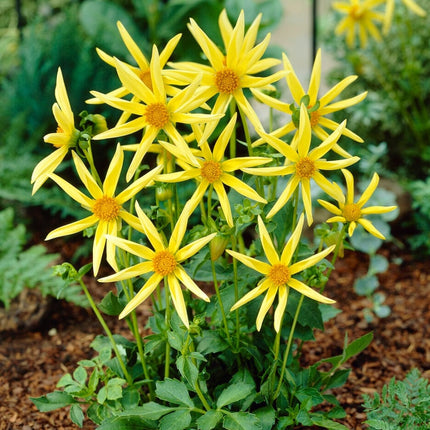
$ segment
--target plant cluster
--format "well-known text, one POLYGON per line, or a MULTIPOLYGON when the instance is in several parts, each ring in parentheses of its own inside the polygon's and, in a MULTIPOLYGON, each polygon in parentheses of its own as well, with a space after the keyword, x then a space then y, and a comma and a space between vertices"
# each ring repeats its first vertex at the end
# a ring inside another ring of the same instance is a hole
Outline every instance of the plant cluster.
POLYGON ((0 212, 0 234, 2 238, 0 245, 0 303, 6 310, 10 307, 11 301, 15 298, 26 288, 32 289, 36 288, 45 296, 52 296, 58 299, 63 299, 81 306, 87 306, 87 302, 81 293, 81 288, 55 276, 48 269, 60 256, 56 254, 48 254, 44 245, 34 245, 27 248, 28 236, 24 224, 14 225, 14 212, 12 208, 8 208, 0 212))
POLYGON ((427 428, 430 422, 430 387, 428 379, 424 378, 417 369, 413 369, 408 373, 403 381, 399 381, 394 378, 388 384, 383 387, 381 394, 375 392, 374 396, 364 395, 364 407, 368 418, 365 422, 371 430, 412 430, 418 428, 427 428))
POLYGON ((71 419, 82 427, 86 405, 88 417, 104 430, 137 427, 169 429, 279 429, 315 425, 330 429, 346 429, 337 420, 345 413, 330 390, 345 383, 349 372, 344 363, 371 343, 371 333, 350 342, 346 334, 342 353, 303 368, 300 360, 302 343, 314 339, 314 329, 323 330, 325 321, 337 314, 324 290, 346 237, 363 228, 369 235, 386 239, 372 221, 372 215, 392 212, 396 206, 368 205, 380 181, 376 173, 359 198, 355 195, 353 174, 347 169, 359 160, 342 148, 341 136, 362 140, 345 123, 327 118, 330 113, 343 110, 364 99, 366 92, 349 99, 334 101, 356 78, 350 75, 320 97, 321 51, 317 54, 308 88, 305 92, 286 54, 282 55, 283 69, 272 72, 282 61, 265 55, 271 35, 259 39, 260 14, 247 27, 243 10, 233 25, 224 9, 218 17, 219 47, 192 17, 187 27, 207 61, 170 61, 181 35, 170 38, 161 50, 154 44, 148 58, 122 23, 118 22, 119 33, 133 61, 127 62, 99 49, 100 58, 117 72, 118 82, 114 90, 92 92, 88 103, 114 107, 121 115, 113 127, 100 115, 80 114, 85 120, 77 125, 60 68, 57 75, 53 113, 59 128, 43 138, 55 149, 35 166, 31 180, 35 194, 49 182, 55 184, 86 212, 80 219, 49 232, 47 239, 83 232, 93 241, 93 264, 76 269, 66 262, 60 275, 80 284, 94 312, 107 334, 92 343, 99 356, 81 362, 73 373, 62 378, 58 386, 64 389, 32 400, 44 412, 71 404, 71 419), (305 222, 312 227, 316 190, 321 204, 332 216, 326 221, 337 227, 336 241, 322 240, 316 248, 301 239, 305 222), (97 280, 117 286, 97 305, 82 280, 91 267, 96 277, 104 260, 114 273, 97 280), (286 124, 275 130, 265 129, 248 96, 287 115, 286 124), (111 333, 102 313, 127 319, 133 342, 111 333), (151 301, 150 334, 142 338, 135 308, 146 301, 151 301), (97 159, 108 143, 125 138, 125 143, 117 143, 105 172, 98 168, 97 159), (286 103, 272 96, 275 83, 285 78, 293 99, 286 103), (79 180, 62 175, 61 165, 70 158, 79 180), (343 175, 347 193, 329 174, 336 170, 343 175), (251 139, 251 125, 259 137, 251 139))

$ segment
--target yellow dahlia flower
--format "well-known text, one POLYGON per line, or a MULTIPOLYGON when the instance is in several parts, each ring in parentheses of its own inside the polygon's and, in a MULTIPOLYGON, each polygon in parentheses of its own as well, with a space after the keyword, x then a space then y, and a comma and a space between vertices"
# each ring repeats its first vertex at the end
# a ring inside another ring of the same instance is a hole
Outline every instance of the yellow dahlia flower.
POLYGON ((335 30, 336 35, 340 35, 346 32, 346 40, 348 47, 352 48, 354 45, 357 32, 361 47, 364 48, 367 44, 369 34, 377 41, 381 41, 381 34, 374 22, 384 22, 384 14, 380 12, 376 12, 374 9, 387 0, 348 0, 350 1, 334 2, 333 4, 333 8, 346 16, 340 21, 335 30))
POLYGON ((198 90, 200 78, 198 77, 188 86, 171 98, 168 98, 166 92, 161 71, 160 58, 157 49, 154 45, 150 67, 150 71, 152 86, 152 91, 147 86, 125 63, 115 59, 116 68, 121 82, 138 100, 130 101, 94 91, 91 93, 104 102, 116 108, 137 116, 137 118, 116 126, 94 137, 95 140, 118 137, 128 135, 144 129, 144 133, 127 172, 126 180, 130 181, 146 153, 160 131, 164 131, 183 154, 184 158, 195 160, 186 142, 176 128, 177 123, 189 124, 196 123, 204 123, 208 121, 217 121, 221 116, 191 113, 191 111, 201 106, 205 99, 198 90))
MULTIPOLYGON (((390 28, 394 11, 395 4, 395 0, 385 0, 386 4, 386 8, 384 20, 384 26, 383 30, 386 34, 390 28)), ((402 0, 406 7, 416 14, 420 16, 426 16, 426 11, 422 8, 413 0, 402 0)))
MULTIPOLYGON (((138 67, 124 63, 150 90, 153 90, 151 76, 150 63, 126 29, 119 20, 117 26, 122 39, 129 52, 135 61, 138 67)), ((160 66, 162 70, 163 80, 167 94, 172 95, 176 94, 179 90, 172 85, 185 83, 169 77, 169 70, 164 69, 165 66, 181 38, 181 34, 178 34, 168 41, 164 48, 160 53, 160 66)), ((96 48, 97 52, 102 60, 111 66, 116 68, 115 58, 107 54, 99 48, 96 48)), ((122 86, 106 94, 108 95, 122 98, 130 92, 126 87, 122 86)), ((118 122, 120 124, 126 121, 130 114, 125 111, 118 122)), ((87 103, 94 104, 103 103, 103 101, 97 98, 87 100, 87 103)), ((132 99, 136 102, 136 96, 132 99)))
POLYGON ((236 259, 265 276, 258 284, 256 288, 252 289, 231 308, 231 312, 262 294, 266 292, 265 296, 256 319, 256 327, 259 332, 265 316, 272 305, 277 294, 278 296, 278 304, 274 316, 274 327, 277 333, 281 327, 282 318, 284 314, 290 288, 294 289, 300 293, 316 301, 329 304, 334 303, 334 301, 320 294, 293 276, 317 263, 327 256, 336 247, 334 245, 304 260, 293 263, 292 260, 300 239, 304 221, 304 216, 302 214, 294 231, 284 248, 280 257, 278 254, 267 230, 260 216, 258 216, 258 221, 259 233, 265 255, 268 261, 267 263, 237 252, 229 250, 226 251, 236 259))
MULTIPOLYGON (((65 180, 55 174, 51 174, 48 176, 58 184, 63 190, 92 214, 84 219, 65 225, 54 230, 47 235, 46 240, 68 235, 82 231, 97 224, 93 246, 93 273, 97 276, 106 242, 105 233, 116 236, 120 231, 123 220, 135 229, 141 231, 142 229, 138 218, 124 209, 123 205, 145 187, 149 185, 160 171, 163 166, 158 166, 137 180, 117 195, 115 194, 124 159, 123 151, 119 144, 111 161, 102 188, 98 185, 78 155, 72 150, 73 159, 76 169, 81 180, 91 195, 90 198, 65 180)), ((116 268, 115 249, 113 243, 107 243, 106 248, 107 260, 112 267, 116 268)))
POLYGON ((379 176, 375 172, 370 183, 357 202, 354 202, 354 181, 353 176, 347 169, 341 169, 346 181, 347 189, 346 198, 343 196, 338 202, 338 207, 324 200, 317 200, 321 205, 335 216, 328 219, 327 222, 332 222, 349 223, 348 234, 352 236, 357 224, 361 225, 370 233, 376 237, 384 240, 385 238, 373 225, 370 221, 363 217, 371 214, 380 214, 389 212, 397 208, 394 206, 372 206, 364 207, 374 192, 379 182, 379 176))
POLYGON ((266 176, 276 176, 291 175, 290 179, 274 205, 267 215, 268 218, 272 217, 285 205, 300 184, 302 197, 308 224, 311 225, 313 221, 310 182, 312 178, 322 190, 334 198, 341 199, 342 195, 340 187, 336 184, 331 182, 321 174, 319 170, 335 170, 349 166, 358 161, 360 157, 350 157, 342 160, 328 161, 322 158, 334 146, 344 130, 346 121, 342 122, 335 131, 316 147, 310 150, 311 138, 311 128, 310 121, 306 107, 302 104, 300 112, 300 121, 297 140, 297 150, 283 141, 269 134, 263 135, 267 142, 287 158, 285 166, 253 168, 244 168, 243 171, 252 174, 266 176))
MULTIPOLYGON (((260 13, 245 33, 245 26, 244 11, 240 13, 235 26, 233 28, 228 18, 226 10, 222 10, 218 22, 223 41, 225 54, 215 44, 198 25, 194 20, 190 19, 189 29, 209 61, 210 65, 206 65, 190 62, 179 62, 171 65, 182 71, 187 71, 202 75, 201 85, 205 88, 204 94, 208 100, 216 95, 216 100, 213 107, 213 114, 224 113, 233 98, 256 129, 263 129, 257 116, 244 94, 244 89, 257 88, 266 88, 286 74, 282 70, 267 77, 253 76, 279 64, 279 60, 271 58, 262 59, 270 40, 269 33, 260 44, 255 45, 261 18, 260 13)), ((207 139, 217 124, 209 124, 203 136, 207 139)))
POLYGON ((113 245, 117 246, 145 260, 133 266, 124 269, 115 274, 99 279, 100 282, 116 282, 149 273, 154 272, 133 299, 128 303, 119 316, 119 318, 123 318, 151 295, 163 279, 168 287, 175 307, 184 325, 188 328, 189 324, 186 307, 180 285, 181 283, 194 294, 205 301, 210 301, 209 297, 198 287, 180 264, 195 254, 215 237, 216 233, 208 235, 180 248, 181 243, 185 234, 190 213, 189 206, 186 205, 177 222, 172 233, 168 245, 157 229, 136 202, 136 211, 141 224, 141 228, 154 249, 153 250, 144 245, 110 235, 106 236, 108 241, 113 245))
POLYGON ((242 195, 256 201, 263 203, 268 203, 256 191, 232 174, 235 170, 242 169, 246 167, 254 167, 271 161, 271 158, 257 157, 240 157, 224 160, 224 153, 229 140, 236 123, 236 113, 234 115, 218 138, 212 152, 206 141, 200 146, 200 154, 195 157, 196 162, 188 164, 186 160, 183 160, 180 152, 174 146, 164 142, 160 142, 164 147, 176 157, 181 165, 184 169, 183 171, 159 175, 156 181, 167 182, 178 182, 193 179, 197 179, 200 183, 189 201, 192 211, 196 208, 208 188, 213 187, 217 195, 226 220, 229 226, 233 228, 233 219, 230 205, 225 186, 230 187, 242 195))
MULTIPOLYGON (((333 87, 325 94, 321 97, 319 97, 321 74, 321 50, 319 49, 316 55, 307 92, 305 92, 287 56, 283 53, 283 62, 285 71, 289 73, 286 76, 286 81, 294 101, 293 104, 288 104, 277 99, 269 96, 261 91, 252 89, 252 92, 256 98, 265 104, 275 109, 286 113, 292 116, 292 120, 285 125, 271 133, 274 137, 281 137, 297 129, 298 125, 300 107, 303 102, 306 106, 310 117, 310 121, 313 133, 321 140, 325 140, 328 136, 326 129, 333 131, 340 125, 326 116, 334 112, 345 109, 362 101, 367 96, 367 91, 353 97, 335 102, 332 101, 337 98, 345 88, 357 79, 357 76, 353 75, 347 77, 333 87)), ((345 127, 342 134, 358 142, 364 142, 361 138, 350 130, 345 127)), ((350 155, 337 144, 336 144, 332 150, 345 157, 350 155)), ((260 145, 264 140, 260 139, 254 143, 254 147, 260 145)), ((295 140, 293 139, 292 145, 294 146, 295 140)))
POLYGON ((75 147, 80 134, 74 125, 74 117, 66 90, 62 73, 59 67, 57 74, 55 92, 56 103, 52 106, 53 113, 58 125, 56 133, 50 133, 44 136, 44 141, 51 144, 57 149, 38 163, 34 169, 32 174, 31 181, 33 185, 33 194, 40 188, 47 179, 55 170, 62 161, 68 152, 70 148, 75 147))

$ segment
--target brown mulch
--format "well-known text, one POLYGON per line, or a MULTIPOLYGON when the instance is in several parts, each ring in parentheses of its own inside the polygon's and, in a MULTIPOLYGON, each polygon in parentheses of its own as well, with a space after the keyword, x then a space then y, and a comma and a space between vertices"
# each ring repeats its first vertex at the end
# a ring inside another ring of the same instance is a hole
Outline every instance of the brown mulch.
MULTIPOLYGON (((411 255, 389 245, 382 251, 391 262, 388 271, 380 276, 381 290, 387 297, 386 303, 393 309, 390 316, 367 324, 362 313, 368 304, 365 298, 357 296, 352 290, 355 277, 363 275, 367 269, 366 255, 349 252, 337 265, 326 290, 327 295, 337 300, 337 306, 344 311, 327 324, 325 332, 316 332, 316 342, 308 342, 304 349, 304 362, 309 364, 340 353, 346 332, 350 341, 373 330, 375 340, 364 352, 346 363, 352 369, 347 384, 333 392, 347 411, 347 418, 340 421, 349 428, 358 430, 366 428, 362 423, 366 418, 362 408, 362 395, 372 393, 378 390, 393 377, 402 379, 411 368, 419 368, 425 377, 430 377, 430 261, 415 261, 411 255)), ((13 332, 0 332, 0 430, 30 430, 47 429, 70 430, 78 428, 70 422, 67 409, 41 414, 29 399, 53 391, 59 379, 64 373, 73 371, 78 360, 91 358, 93 352, 89 346, 95 335, 103 333, 91 312, 63 302, 52 302, 49 313, 40 326, 13 332)), ((107 320, 114 332, 127 333, 124 323, 112 318, 107 320)), ((101 289, 106 287, 94 284, 90 287, 102 297, 101 289)), ((83 428, 91 430, 96 426, 86 421, 83 428)))

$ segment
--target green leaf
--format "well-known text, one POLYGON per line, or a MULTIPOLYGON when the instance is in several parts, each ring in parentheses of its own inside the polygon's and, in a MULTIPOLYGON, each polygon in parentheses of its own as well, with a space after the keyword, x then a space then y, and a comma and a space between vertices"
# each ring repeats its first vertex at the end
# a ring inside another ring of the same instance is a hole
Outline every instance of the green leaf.
POLYGON ((193 362, 191 356, 179 356, 176 362, 177 367, 182 377, 186 379, 190 384, 194 388, 197 383, 199 372, 197 366, 193 362))
POLYGON ((191 408, 195 406, 189 395, 186 385, 182 382, 172 379, 168 378, 163 381, 157 381, 156 386, 156 394, 159 399, 175 404, 183 405, 187 406, 191 408))
POLYGON ((228 430, 262 430, 262 426, 258 418, 253 414, 245 412, 235 412, 229 413, 225 417, 223 423, 224 428, 228 430))
POLYGON ((229 386, 222 391, 218 398, 217 403, 217 408, 221 408, 227 405, 243 399, 250 395, 254 389, 252 385, 240 382, 229 386))
POLYGON ((87 374, 86 370, 82 367, 78 366, 73 373, 73 376, 76 381, 81 385, 85 385, 85 383, 87 378, 87 374))
POLYGON ((163 417, 160 421, 160 430, 170 430, 174 429, 177 430, 181 430, 188 429, 191 422, 191 415, 189 410, 178 410, 163 417))
POLYGON ((95 391, 97 388, 99 381, 99 371, 96 369, 94 369, 89 378, 88 384, 88 388, 91 392, 95 392, 95 391))
POLYGON ((358 295, 369 296, 377 289, 379 285, 379 281, 377 277, 374 275, 364 275, 366 276, 356 279, 356 280, 354 284, 354 289, 355 291, 358 295))
POLYGON ((339 387, 345 384, 348 378, 350 371, 350 369, 343 369, 335 372, 330 378, 326 384, 325 389, 327 390, 333 388, 339 387))
POLYGON ((125 307, 121 303, 116 295, 111 291, 103 298, 103 300, 99 303, 98 307, 102 312, 108 315, 115 316, 119 315, 123 309, 125 307))
POLYGON ((141 406, 135 408, 129 409, 120 413, 120 416, 136 416, 143 418, 147 420, 159 420, 163 416, 177 409, 176 408, 168 407, 155 402, 150 402, 146 403, 141 406))
POLYGON ((77 403, 77 401, 70 395, 61 391, 53 391, 55 392, 49 393, 45 396, 42 396, 38 398, 34 398, 30 397, 30 400, 35 404, 39 411, 44 412, 52 411, 53 410, 67 406, 77 403))
POLYGON ((75 383, 75 382, 70 374, 66 374, 61 377, 56 386, 59 387, 63 387, 69 385, 74 385, 75 383))
POLYGON ((156 429, 158 428, 157 424, 139 417, 133 416, 125 417, 119 416, 121 417, 112 417, 107 420, 103 421, 103 424, 96 428, 99 430, 133 430, 152 429, 156 429))
POLYGON ((339 423, 326 418, 322 416, 316 414, 311 416, 312 425, 313 424, 323 427, 330 430, 348 430, 348 427, 345 426, 339 423))
POLYGON ((84 419, 84 414, 79 404, 73 404, 70 410, 70 417, 73 423, 77 425, 81 428, 82 428, 84 419))
POLYGON ((209 330, 204 330, 197 346, 197 351, 205 355, 211 353, 215 353, 224 351, 228 348, 228 344, 217 332, 209 330))
POLYGON ((388 268, 389 264, 388 260, 382 255, 378 254, 371 256, 369 266, 368 273, 372 275, 385 272, 388 268))
POLYGON ((221 420, 223 415, 221 411, 210 410, 196 420, 197 425, 199 430, 211 430, 216 427, 216 426, 220 420, 221 420))
POLYGON ((365 421, 364 423, 368 425, 373 429, 371 430, 391 430, 390 428, 390 424, 388 424, 380 420, 372 419, 365 421))
POLYGON ((262 425, 262 430, 271 430, 273 427, 275 423, 276 415, 275 410, 270 406, 265 406, 254 411, 254 413, 260 421, 262 425))
POLYGON ((373 334, 374 333, 370 332, 355 340, 348 345, 344 350, 342 363, 346 362, 347 360, 363 351, 366 347, 367 348, 373 339, 373 334))

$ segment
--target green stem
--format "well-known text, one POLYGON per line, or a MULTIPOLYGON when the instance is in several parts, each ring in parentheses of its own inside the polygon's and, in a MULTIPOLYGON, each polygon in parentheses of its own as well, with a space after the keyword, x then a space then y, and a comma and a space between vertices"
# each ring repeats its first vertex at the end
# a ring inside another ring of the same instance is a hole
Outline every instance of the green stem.
MULTIPOLYGON (((171 312, 170 305, 170 301, 169 292, 167 286, 167 277, 165 277, 164 280, 165 302, 166 306, 165 311, 165 321, 166 328, 167 330, 170 326, 171 312)), ((168 379, 170 372, 170 345, 167 338, 166 337, 165 356, 165 366, 164 377, 168 379)))
MULTIPOLYGON (((233 264, 234 284, 234 288, 235 304, 239 299, 238 276, 237 265, 237 261, 234 257, 232 262, 233 264)), ((236 344, 237 352, 239 349, 240 329, 240 325, 239 312, 237 308, 235 311, 236 333, 236 344)), ((235 235, 231 235, 231 238, 232 250, 236 252, 237 248, 236 239, 235 235)))
MULTIPOLYGON (((269 387, 268 386, 270 403, 274 400, 273 391, 275 380, 276 371, 278 362, 280 348, 281 332, 281 328, 276 334, 276 336, 273 345, 274 358, 273 359, 273 364, 268 377, 268 381, 269 387)), ((282 327, 282 323, 281 326, 279 327, 282 327)))
POLYGON ((103 317, 99 311, 95 303, 84 282, 79 277, 79 282, 88 300, 93 311, 104 330, 106 334, 110 341, 112 347, 114 351, 127 382, 131 387, 133 384, 133 380, 130 375, 119 352, 117 345, 111 331, 110 330, 103 317))
POLYGON ((279 395, 282 385, 283 379, 285 372, 288 358, 291 348, 294 336, 294 334, 299 315, 304 298, 304 295, 301 295, 299 302, 297 306, 293 321, 288 339, 286 348, 281 369, 281 372, 278 384, 273 400, 276 400, 279 395))
POLYGON ((214 283, 214 287, 216 292, 217 299, 220 307, 221 312, 225 330, 227 338, 230 344, 231 344, 231 340, 229 332, 227 320, 224 307, 223 304, 217 280, 216 272, 215 267, 215 262, 211 260, 212 274, 214 283))
MULTIPOLYGON (((230 159, 235 158, 236 156, 236 128, 234 128, 232 133, 230 137, 230 146, 229 144, 230 152, 230 159)), ((230 118, 233 116, 236 110, 236 103, 234 99, 233 98, 230 104, 230 118)))
POLYGON ((93 177, 97 182, 100 187, 102 187, 102 182, 95 166, 94 159, 92 154, 91 145, 89 141, 89 145, 88 147, 84 152, 85 155, 90 166, 91 173, 93 177))
POLYGON ((347 225, 343 223, 343 226, 338 236, 335 248, 331 262, 331 266, 327 271, 326 276, 327 280, 323 283, 320 289, 321 293, 323 292, 330 276, 337 260, 340 250, 342 246, 345 235, 347 225))

